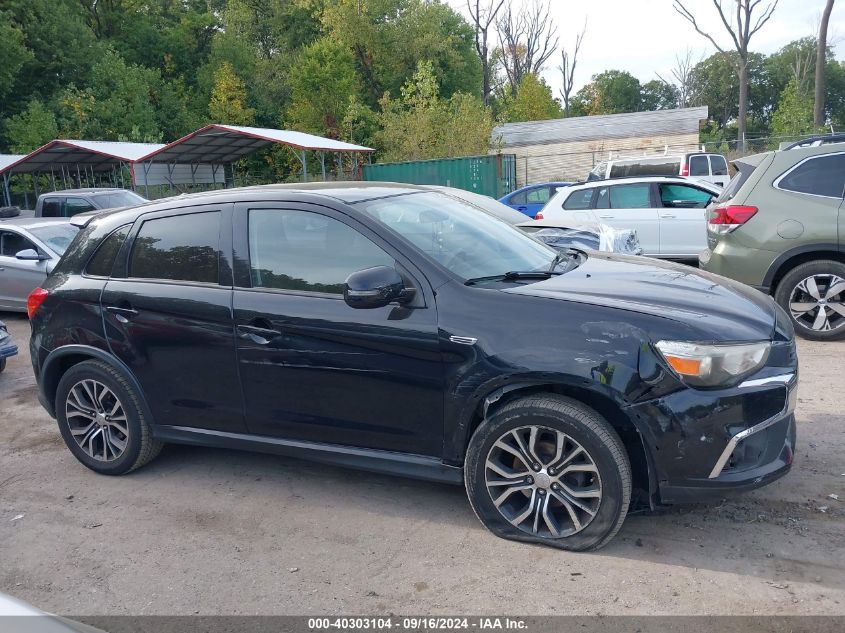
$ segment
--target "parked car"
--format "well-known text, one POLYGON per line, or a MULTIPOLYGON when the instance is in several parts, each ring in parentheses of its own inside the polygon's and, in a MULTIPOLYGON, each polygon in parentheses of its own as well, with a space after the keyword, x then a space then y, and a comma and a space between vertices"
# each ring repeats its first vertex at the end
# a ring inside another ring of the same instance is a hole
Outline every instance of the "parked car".
POLYGON ((510 193, 499 199, 500 202, 534 219, 536 215, 550 199, 557 192, 559 188, 567 187, 573 184, 572 182, 550 182, 525 186, 510 193))
POLYGON ((85 212, 138 205, 148 200, 130 190, 115 188, 84 188, 59 191, 42 194, 37 199, 34 217, 62 217, 67 218, 85 212))
POLYGON ((477 208, 514 226, 520 230, 549 245, 559 249, 579 248, 633 255, 642 255, 643 251, 639 243, 637 232, 632 229, 616 229, 604 224, 584 222, 577 224, 570 224, 557 220, 527 220, 525 215, 492 198, 481 194, 443 186, 423 185, 424 189, 435 190, 468 203, 477 208))
POLYGON ((8 331, 7 326, 0 320, 0 372, 4 371, 6 367, 6 359, 16 355, 18 352, 18 348, 8 331))
POLYGON ((30 350, 42 405, 55 418, 67 447, 81 463, 100 474, 123 475, 151 461, 166 442, 258 450, 381 472, 464 485, 477 516, 498 536, 574 550, 594 549, 607 543, 622 525, 635 489, 652 505, 705 499, 764 485, 788 473, 794 451, 797 356, 788 317, 767 297, 743 285, 686 267, 652 259, 580 252, 565 256, 457 199, 435 191, 375 185, 304 190, 276 187, 218 190, 81 219, 85 225, 52 274, 29 298, 30 350))
POLYGON ((636 230, 645 255, 671 259, 695 259, 706 246, 706 219, 704 209, 709 202, 720 194, 721 189, 711 184, 679 177, 663 177, 657 176, 584 183, 561 190, 538 215, 538 219, 571 222, 600 222, 615 228, 632 228, 636 230))
POLYGON ((46 218, 22 218, 0 221, 0 310, 26 312, 27 298, 31 291, 43 283, 77 233, 78 227, 74 226, 64 219, 46 218))
POLYGON ((793 326, 801 336, 816 340, 833 340, 845 337, 845 212, 842 207, 845 188, 845 142, 767 152, 738 159, 734 164, 739 171, 718 199, 708 209, 707 239, 708 247, 700 256, 700 268, 738 280, 771 294, 790 316, 793 326))
POLYGON ((717 153, 693 152, 683 154, 634 157, 603 161, 597 164, 587 177, 587 181, 646 176, 676 176, 691 177, 723 187, 730 181, 727 162, 724 156, 717 153))

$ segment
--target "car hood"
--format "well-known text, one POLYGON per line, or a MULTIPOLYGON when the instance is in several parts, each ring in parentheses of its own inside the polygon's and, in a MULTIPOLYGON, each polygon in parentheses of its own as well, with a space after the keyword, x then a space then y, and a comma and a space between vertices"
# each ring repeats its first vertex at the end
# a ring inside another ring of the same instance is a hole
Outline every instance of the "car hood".
POLYGON ((508 288, 504 292, 605 306, 673 320, 694 331, 689 334, 699 341, 730 341, 769 340, 773 337, 776 323, 776 306, 771 298, 743 284, 687 266, 644 257, 634 257, 591 252, 580 266, 570 272, 535 283, 508 288))

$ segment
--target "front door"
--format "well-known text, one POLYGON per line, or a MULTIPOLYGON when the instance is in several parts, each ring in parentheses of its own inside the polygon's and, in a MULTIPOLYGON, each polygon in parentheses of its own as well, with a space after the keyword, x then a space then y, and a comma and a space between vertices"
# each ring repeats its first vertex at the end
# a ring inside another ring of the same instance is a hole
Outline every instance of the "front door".
POLYGON ((231 250, 231 203, 149 214, 137 221, 119 254, 112 277, 108 280, 101 297, 106 335, 113 353, 128 365, 141 384, 156 424, 204 428, 243 433, 243 403, 238 379, 231 308, 232 293, 231 250))
POLYGON ((24 250, 33 250, 41 252, 33 242, 16 231, 8 230, 0 230, 0 310, 25 310, 30 292, 41 285, 47 276, 47 261, 25 260, 16 259, 16 254, 24 250))
POLYGON ((606 186, 598 189, 594 202, 596 216, 599 222, 621 229, 636 229, 645 255, 656 255, 660 253, 660 229, 658 213, 652 201, 650 183, 632 183, 630 184, 606 186))
POLYGON ((248 430, 255 434, 436 456, 442 453, 443 408, 442 363, 438 345, 436 310, 425 279, 383 240, 342 213, 315 206, 273 203, 244 203, 235 207, 235 235, 236 261, 245 268, 237 271, 233 305, 248 430), (394 266, 418 292, 412 307, 350 308, 342 298, 343 283, 350 273, 378 265, 394 266))

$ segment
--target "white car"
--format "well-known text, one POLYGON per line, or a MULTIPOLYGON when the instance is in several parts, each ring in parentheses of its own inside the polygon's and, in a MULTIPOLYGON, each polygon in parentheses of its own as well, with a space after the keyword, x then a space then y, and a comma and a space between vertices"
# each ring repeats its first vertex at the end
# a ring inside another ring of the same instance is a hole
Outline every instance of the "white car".
POLYGON ((721 194, 721 188, 710 183, 679 177, 652 176, 589 182, 562 189, 552 198, 538 215, 538 219, 565 221, 571 223, 599 222, 617 228, 631 228, 637 231, 644 255, 672 259, 693 259, 706 248, 706 205, 721 194))

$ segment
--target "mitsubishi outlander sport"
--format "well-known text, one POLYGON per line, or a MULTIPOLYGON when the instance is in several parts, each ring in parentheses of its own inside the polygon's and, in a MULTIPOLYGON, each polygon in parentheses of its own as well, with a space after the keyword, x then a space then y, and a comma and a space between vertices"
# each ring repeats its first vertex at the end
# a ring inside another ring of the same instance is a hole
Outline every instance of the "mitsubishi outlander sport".
POLYGON ((269 186, 186 196, 78 219, 81 230, 45 283, 28 298, 32 329, 30 350, 42 405, 55 417, 67 447, 82 464, 102 475, 123 475, 150 462, 167 442, 263 451, 385 473, 465 485, 472 507, 484 525, 499 536, 575 550, 597 549, 620 529, 632 500, 654 505, 696 501, 766 484, 789 472, 794 452, 797 361, 791 321, 771 298, 740 284, 686 267, 650 259, 576 250, 558 252, 454 197, 416 187, 339 186, 309 191, 269 186))

